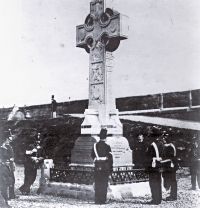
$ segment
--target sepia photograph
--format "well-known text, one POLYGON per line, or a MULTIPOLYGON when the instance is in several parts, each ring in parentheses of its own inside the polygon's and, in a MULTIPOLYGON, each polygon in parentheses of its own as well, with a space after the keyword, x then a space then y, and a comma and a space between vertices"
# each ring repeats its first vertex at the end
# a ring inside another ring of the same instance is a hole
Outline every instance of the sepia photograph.
POLYGON ((0 89, 0 208, 129 208, 154 208, 198 208, 200 204, 200 12, 200 1, 195 0, 29 0, 0 0, 0 70, 1 74, 0 89))

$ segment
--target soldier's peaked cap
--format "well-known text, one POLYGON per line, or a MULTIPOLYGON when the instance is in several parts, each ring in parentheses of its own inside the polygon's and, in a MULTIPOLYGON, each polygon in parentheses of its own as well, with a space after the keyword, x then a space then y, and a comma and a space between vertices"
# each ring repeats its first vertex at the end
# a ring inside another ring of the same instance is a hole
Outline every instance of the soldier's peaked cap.
POLYGON ((102 128, 99 135, 100 139, 105 139, 107 136, 107 129, 106 128, 102 128))

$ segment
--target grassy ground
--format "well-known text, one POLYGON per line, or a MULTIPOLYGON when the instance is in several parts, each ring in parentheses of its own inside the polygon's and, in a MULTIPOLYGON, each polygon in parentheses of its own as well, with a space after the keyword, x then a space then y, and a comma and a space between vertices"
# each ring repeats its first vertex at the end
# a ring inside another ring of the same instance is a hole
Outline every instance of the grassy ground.
POLYGON ((159 207, 164 208, 168 207, 181 208, 197 208, 200 203, 200 190, 194 191, 189 190, 191 186, 189 173, 187 169, 183 169, 177 174, 178 182, 178 200, 174 202, 169 202, 164 200, 168 194, 165 191, 163 194, 163 200, 161 205, 156 206, 152 205, 148 205, 147 202, 151 200, 150 193, 144 194, 140 196, 134 197, 127 199, 119 201, 110 201, 105 205, 96 205, 91 201, 83 201, 72 199, 54 196, 41 195, 37 195, 36 192, 38 187, 40 171, 38 169, 38 175, 36 180, 32 188, 30 196, 25 196, 21 195, 18 189, 23 182, 24 175, 22 166, 18 166, 15 173, 16 181, 16 194, 20 197, 17 199, 9 201, 9 205, 14 208, 69 208, 81 207, 86 208, 94 208, 92 207, 99 208, 97 207, 106 208, 106 207, 113 208, 126 208, 130 207, 137 208, 142 207, 146 208, 153 207, 159 207))

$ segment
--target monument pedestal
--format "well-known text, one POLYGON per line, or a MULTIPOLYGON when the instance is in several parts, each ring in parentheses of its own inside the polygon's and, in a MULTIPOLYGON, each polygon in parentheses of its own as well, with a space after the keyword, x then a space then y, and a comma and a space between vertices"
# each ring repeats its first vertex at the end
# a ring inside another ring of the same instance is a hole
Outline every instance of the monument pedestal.
POLYGON ((92 109, 86 109, 85 114, 85 118, 81 126, 81 136, 76 140, 71 156, 71 163, 77 165, 90 165, 94 163, 90 155, 93 147, 95 143, 99 141, 98 135, 101 129, 102 128, 106 128, 108 137, 107 137, 106 141, 111 147, 112 152, 113 156, 113 162, 114 162, 113 166, 117 166, 132 165, 132 152, 129 146, 128 140, 122 136, 123 131, 123 127, 121 122, 120 122, 117 109, 110 110, 106 112, 107 109, 105 105, 101 105, 98 110, 92 109))
POLYGON ((107 117, 103 120, 103 125, 102 120, 100 116, 101 114, 96 110, 91 109, 87 109, 85 113, 85 118, 81 126, 81 132, 82 136, 77 139, 73 148, 71 156, 71 163, 75 165, 90 165, 94 163, 90 155, 93 147, 95 143, 99 141, 98 135, 102 127, 103 128, 107 128, 108 136, 105 142, 110 145, 112 151, 113 157, 113 166, 117 166, 132 165, 132 151, 129 146, 128 140, 122 136, 122 125, 119 119, 118 113, 117 109, 109 112, 107 117))

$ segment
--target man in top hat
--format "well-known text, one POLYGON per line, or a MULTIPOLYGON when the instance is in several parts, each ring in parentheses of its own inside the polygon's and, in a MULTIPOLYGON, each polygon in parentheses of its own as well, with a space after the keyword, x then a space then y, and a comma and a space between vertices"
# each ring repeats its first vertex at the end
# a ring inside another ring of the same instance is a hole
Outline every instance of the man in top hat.
POLYGON ((107 195, 107 191, 109 175, 111 174, 113 165, 113 160, 111 151, 111 147, 107 144, 106 145, 107 129, 102 128, 99 135, 100 139, 99 142, 95 143, 93 148, 92 151, 91 156, 94 160, 95 169, 94 170, 95 190, 95 204, 105 204, 106 202, 107 195))
POLYGON ((197 189, 196 185, 197 183, 200 189, 200 146, 198 136, 199 135, 195 134, 192 139, 192 147, 190 153, 190 157, 191 159, 190 166, 191 180, 192 188, 190 189, 195 190, 197 189))
POLYGON ((51 105, 52 114, 52 118, 56 118, 57 116, 56 112, 57 108, 57 103, 55 99, 54 100, 54 95, 52 95, 51 100, 52 100, 51 105))
POLYGON ((163 173, 162 174, 164 182, 164 187, 168 190, 171 188, 170 192, 170 196, 166 198, 166 200, 171 201, 177 200, 177 187, 176 172, 178 168, 178 162, 177 158, 176 149, 175 145, 170 141, 168 133, 165 131, 164 131, 162 136, 165 143, 164 145, 164 149, 163 160, 161 161, 163 169, 163 173))
POLYGON ((5 140, 1 146, 4 150, 4 157, 6 158, 4 158, 7 162, 7 164, 9 167, 12 179, 12 183, 9 186, 9 199, 13 199, 16 198, 15 192, 14 188, 15 190, 15 178, 14 174, 15 168, 14 156, 14 152, 12 147, 11 144, 13 141, 13 137, 10 132, 10 128, 9 131, 4 132, 4 136, 5 140))
POLYGON ((149 183, 152 196, 152 201, 149 203, 157 205, 161 203, 162 199, 161 177, 161 163, 163 152, 163 144, 160 139, 161 134, 160 131, 159 127, 155 126, 153 126, 150 133, 149 138, 151 141, 149 146, 148 147, 146 155, 147 167, 147 171, 149 175, 149 183))

